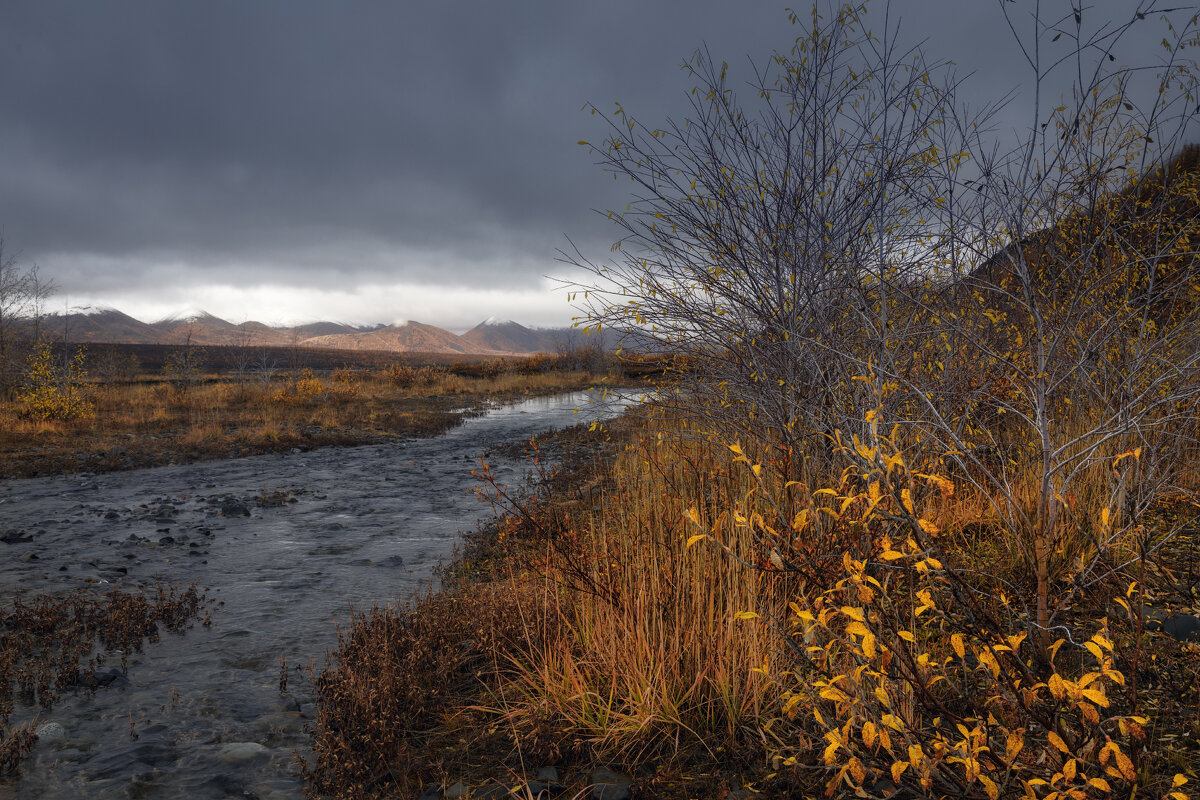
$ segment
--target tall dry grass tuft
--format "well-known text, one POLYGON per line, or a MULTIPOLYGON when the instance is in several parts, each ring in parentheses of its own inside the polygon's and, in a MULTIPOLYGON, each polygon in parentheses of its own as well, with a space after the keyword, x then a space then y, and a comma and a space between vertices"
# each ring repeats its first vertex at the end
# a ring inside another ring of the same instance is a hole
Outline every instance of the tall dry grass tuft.
MULTIPOLYGON (((713 443, 701 437, 662 436, 669 423, 652 424, 616 461, 600 494, 549 523, 538 519, 539 571, 547 610, 561 634, 522 651, 513 660, 519 679, 505 687, 499 709, 522 731, 552 729, 598 756, 634 763, 649 758, 739 748, 756 739, 765 708, 774 701, 762 667, 772 660, 773 634, 738 618, 739 611, 779 605, 784 596, 782 583, 752 568, 752 549, 733 517, 724 512, 730 499, 743 497, 752 485, 723 462, 713 443), (690 510, 697 508, 720 529, 724 548, 689 545, 690 510)), ((543 503, 521 513, 554 513, 543 503)))

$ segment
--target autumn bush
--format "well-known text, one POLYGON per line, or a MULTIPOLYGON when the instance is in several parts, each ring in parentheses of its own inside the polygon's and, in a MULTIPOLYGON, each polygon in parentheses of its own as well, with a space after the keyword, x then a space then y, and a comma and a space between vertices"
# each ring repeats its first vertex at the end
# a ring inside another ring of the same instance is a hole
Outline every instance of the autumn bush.
POLYGON ((57 420, 66 421, 86 419, 94 415, 94 409, 86 379, 84 350, 80 348, 74 354, 58 353, 52 344, 44 340, 36 345, 30 355, 22 386, 18 391, 17 400, 23 417, 41 421, 57 420))
MULTIPOLYGON (((900 426, 881 434, 882 418, 874 413, 864 438, 836 442, 847 463, 838 484, 803 493, 802 508, 785 531, 771 529, 765 517, 735 511, 764 540, 781 546, 810 527, 809 514, 842 541, 840 562, 789 551, 788 563, 825 567, 826 578, 791 596, 787 611, 769 611, 786 622, 787 655, 776 675, 783 702, 779 717, 769 722, 781 766, 823 770, 826 794, 906 791, 930 797, 1041 797, 1176 796, 1187 775, 1169 776, 1167 763, 1148 732, 1170 721, 1150 718, 1155 698, 1132 677, 1145 653, 1138 582, 1115 582, 1080 599, 1080 608, 1058 626, 1046 653, 1029 635, 1034 612, 1027 598, 1034 586, 999 579, 990 565, 972 560, 940 524, 959 488, 937 465, 909 465, 899 445, 900 426)), ((746 463, 764 496, 778 498, 783 481, 772 479, 735 447, 735 460, 746 463)), ((770 569, 786 571, 785 557, 772 548, 770 569)), ((699 521, 697 539, 712 535, 699 521)))

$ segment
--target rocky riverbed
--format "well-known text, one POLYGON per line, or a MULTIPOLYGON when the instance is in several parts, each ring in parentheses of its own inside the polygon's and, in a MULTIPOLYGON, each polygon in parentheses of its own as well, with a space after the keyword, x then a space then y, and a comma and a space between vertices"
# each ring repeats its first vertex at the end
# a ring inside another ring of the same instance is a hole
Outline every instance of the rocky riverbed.
MULTIPOLYGON (((503 453, 512 442, 618 410, 626 401, 592 408, 593 395, 581 392, 500 407, 435 438, 353 448, 335 448, 98 475, 83 474, 0 483, 0 587, 5 597, 63 592, 79 588, 134 590, 161 581, 200 586, 212 601, 210 623, 183 634, 168 634, 139 654, 109 653, 105 663, 127 662, 128 669, 109 668, 106 686, 72 695, 36 717, 42 739, 18 775, 0 786, 0 798, 85 797, 293 798, 301 793, 294 760, 304 757, 305 727, 313 714, 305 668, 322 662, 350 608, 403 601, 431 580, 433 568, 451 553, 460 535, 491 513, 477 497, 471 470, 482 456, 503 479, 520 481, 525 465, 503 453)), ((34 712, 18 710, 14 722, 34 718, 34 712)))

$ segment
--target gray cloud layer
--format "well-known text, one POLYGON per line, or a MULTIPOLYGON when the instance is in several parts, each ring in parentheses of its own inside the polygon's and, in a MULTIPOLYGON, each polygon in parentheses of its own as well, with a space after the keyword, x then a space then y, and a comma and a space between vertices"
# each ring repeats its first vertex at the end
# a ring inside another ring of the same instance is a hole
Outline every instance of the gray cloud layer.
MULTIPOLYGON (((567 233, 593 247, 603 246, 610 232, 588 210, 623 205, 625 189, 599 173, 576 140, 603 136, 600 124, 579 110, 588 100, 606 108, 617 98, 641 117, 656 121, 682 110, 687 85, 675 66, 702 42, 735 64, 790 46, 793 37, 780 4, 760 2, 405 2, 300 3, 287 0, 209 0, 189 3, 43 0, 4 4, 0 19, 0 227, 10 241, 75 293, 112 292, 149 283, 272 282, 318 287, 387 281, 508 288, 533 285, 554 268, 553 253, 567 233)), ((981 72, 978 85, 985 94, 1009 87, 1014 49, 993 3, 914 2, 894 4, 912 17, 909 34, 928 37, 931 50, 981 72)))

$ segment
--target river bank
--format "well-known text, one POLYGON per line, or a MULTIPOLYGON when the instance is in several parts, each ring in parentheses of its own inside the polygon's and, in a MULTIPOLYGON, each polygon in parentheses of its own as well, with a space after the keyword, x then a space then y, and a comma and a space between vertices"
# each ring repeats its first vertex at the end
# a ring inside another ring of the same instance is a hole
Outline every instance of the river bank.
MULTIPOLYGON (((310 796, 346 798, 497 798, 501 797, 700 798, 743 800, 785 785, 767 777, 769 762, 760 741, 740 733, 728 737, 703 728, 682 740, 652 714, 624 719, 629 698, 615 681, 606 689, 588 686, 590 678, 567 667, 558 675, 532 675, 533 653, 549 654, 560 648, 581 655, 592 632, 573 624, 568 611, 578 593, 605 592, 589 575, 599 563, 586 525, 622 490, 620 461, 641 453, 647 437, 643 419, 621 418, 596 429, 577 427, 540 437, 520 447, 525 463, 537 466, 537 481, 515 493, 501 477, 484 483, 498 515, 466 538, 453 561, 441 570, 442 586, 407 607, 359 613, 343 632, 317 685, 313 756, 306 778, 310 796), (560 681, 557 692, 583 698, 591 718, 574 720, 533 688, 539 680, 560 681)), ((629 671, 645 693, 670 692, 674 675, 639 676, 629 671)), ((598 644, 619 661, 634 642, 598 644)), ((704 630, 701 620, 683 620, 683 626, 704 630)))
POLYGON ((621 370, 609 373, 580 370, 548 370, 543 372, 460 375, 441 367, 395 367, 380 372, 337 370, 323 376, 301 373, 290 379, 218 379, 186 385, 163 380, 83 387, 91 405, 89 413, 69 419, 28 419, 17 401, 0 402, 0 479, 81 472, 98 473, 327 447, 378 444, 404 438, 436 435, 495 405, 585 389, 592 386, 633 383, 621 370))

